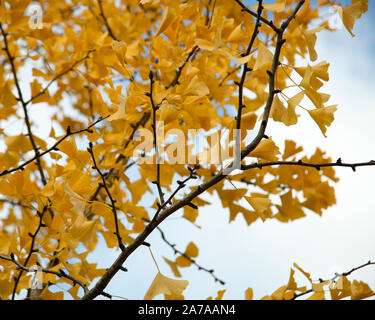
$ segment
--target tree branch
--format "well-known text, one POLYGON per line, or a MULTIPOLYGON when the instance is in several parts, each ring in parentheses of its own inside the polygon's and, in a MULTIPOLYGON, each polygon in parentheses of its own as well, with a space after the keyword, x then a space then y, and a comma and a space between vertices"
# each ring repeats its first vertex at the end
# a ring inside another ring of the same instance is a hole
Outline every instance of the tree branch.
MULTIPOLYGON (((256 18, 257 18, 258 14, 250 9, 239 0, 233 0, 236 2, 241 6, 242 10, 242 11, 246 12, 256 18)), ((270 27, 277 33, 278 33, 280 29, 275 26, 273 22, 268 20, 263 17, 260 18, 261 22, 262 22, 266 24, 270 27)))
MULTIPOLYGON (((37 211, 37 213, 39 217, 39 223, 34 233, 34 234, 29 233, 29 235, 32 239, 29 251, 26 259, 24 263, 23 264, 24 267, 26 267, 33 253, 38 252, 34 248, 36 238, 39 232, 42 227, 45 227, 42 220, 45 213, 48 207, 46 205, 41 212, 37 211)), ((20 272, 15 280, 15 282, 12 294, 11 300, 14 300, 15 296, 17 292, 17 288, 24 271, 25 270, 21 269, 20 272)), ((14 259, 13 254, 11 254, 11 258, 14 259)))
POLYGON ((96 50, 89 50, 86 55, 82 58, 74 62, 71 67, 53 77, 43 89, 39 92, 33 96, 27 101, 24 103, 27 105, 36 99, 40 96, 46 93, 46 92, 51 85, 60 78, 66 74, 74 70, 74 68, 82 62, 88 59, 90 55, 90 53, 94 52, 96 50))
POLYGON ((100 16, 101 16, 103 20, 107 30, 111 38, 116 41, 120 41, 114 34, 112 30, 104 13, 104 10, 102 4, 102 0, 98 0, 98 3, 100 11, 100 16))
POLYGON ((1 21, 0 23, 0 30, 4 40, 4 47, 3 49, 6 53, 11 69, 18 94, 17 100, 21 103, 23 111, 29 139, 35 154, 35 157, 37 165, 41 178, 43 184, 46 185, 47 181, 45 177, 39 155, 39 148, 36 143, 31 129, 31 124, 27 108, 27 104, 24 99, 18 78, 17 73, 16 67, 14 61, 15 59, 10 52, 7 38, 8 34, 4 31, 1 21))
POLYGON ((179 66, 177 70, 175 76, 171 82, 166 88, 167 89, 168 89, 177 85, 180 82, 178 82, 184 68, 188 62, 193 56, 195 53, 199 51, 199 47, 197 45, 195 46, 194 46, 180 67, 179 66))
POLYGON ((256 168, 260 169, 264 167, 277 166, 300 166, 314 168, 319 171, 325 167, 349 167, 355 172, 357 167, 375 166, 375 159, 368 162, 358 163, 343 163, 341 159, 339 159, 334 163, 308 163, 301 161, 279 161, 260 163, 255 163, 247 165, 242 165, 240 170, 247 170, 256 168))
POLYGON ((171 243, 166 237, 164 231, 159 227, 157 227, 157 229, 160 233, 162 240, 173 250, 174 254, 178 254, 184 257, 197 267, 199 271, 203 271, 206 272, 212 276, 215 282, 219 282, 221 285, 225 285, 225 282, 217 277, 214 273, 214 269, 209 269, 204 267, 199 264, 193 259, 184 253, 176 248, 176 244, 171 243))
MULTIPOLYGON (((143 114, 140 120, 135 124, 131 124, 132 129, 133 129, 124 146, 124 150, 125 150, 133 139, 134 136, 136 132, 139 128, 141 126, 145 126, 149 119, 150 119, 150 115, 151 113, 147 111, 147 112, 143 113, 143 114)), ((90 202, 96 200, 103 186, 102 184, 99 184, 97 188, 90 198, 90 202)), ((121 161, 125 164, 127 164, 128 159, 122 154, 117 155, 116 163, 117 163, 121 161)), ((105 178, 108 179, 113 175, 116 170, 112 167, 108 172, 105 178)), ((125 170, 130 167, 131 166, 126 166, 125 170)))
MULTIPOLYGON (((243 64, 243 70, 240 82, 238 86, 239 86, 238 93, 238 110, 236 118, 236 129, 239 130, 241 129, 241 124, 242 110, 246 107, 243 103, 243 94, 244 84, 246 77, 247 73, 253 71, 248 67, 248 63, 243 64)), ((258 35, 260 24, 260 20, 262 16, 263 7, 262 5, 263 1, 262 0, 258 0, 259 3, 258 6, 257 16, 253 33, 251 37, 250 42, 244 55, 244 56, 248 56, 250 53, 253 46, 254 42, 258 35)))
POLYGON ((281 61, 279 61, 282 47, 285 42, 285 39, 283 39, 283 35, 292 20, 296 16, 298 12, 304 4, 305 0, 300 0, 292 13, 283 23, 280 29, 277 29, 277 39, 275 51, 271 71, 268 71, 269 79, 269 92, 265 108, 264 109, 263 118, 257 135, 250 144, 245 147, 241 152, 241 160, 247 156, 250 152, 254 150, 265 136, 265 131, 267 126, 274 97, 277 91, 275 89, 275 80, 277 69, 281 61))
MULTIPOLYGON (((61 269, 60 270, 60 271, 51 270, 43 268, 40 268, 40 271, 47 274, 53 274, 61 278, 65 278, 71 280, 73 283, 73 285, 77 284, 83 288, 84 292, 87 292, 88 290, 87 286, 84 283, 77 279, 71 276, 61 269)), ((6 260, 12 262, 23 272, 23 271, 28 272, 37 272, 38 270, 28 268, 21 264, 15 259, 14 255, 11 255, 11 257, 7 257, 2 255, 0 255, 0 259, 6 260)))
POLYGON ((153 74, 151 70, 149 74, 150 84, 150 91, 145 94, 150 98, 150 100, 152 107, 152 118, 153 122, 152 126, 154 139, 154 145, 156 160, 156 180, 151 183, 154 183, 157 187, 157 188, 159 195, 160 201, 160 205, 164 205, 164 194, 161 188, 160 177, 160 159, 157 140, 156 116, 156 111, 160 108, 159 105, 156 105, 153 98, 153 85, 154 83, 153 74))
POLYGON ((123 251, 125 248, 124 244, 123 244, 121 236, 119 230, 118 218, 116 204, 115 206, 116 201, 112 196, 106 182, 105 176, 101 171, 98 166, 94 155, 93 148, 93 144, 90 142, 87 150, 90 154, 91 155, 94 166, 92 168, 97 171, 102 181, 102 186, 105 190, 109 199, 110 199, 113 214, 115 223, 115 229, 116 229, 114 234, 117 236, 119 248, 123 251))
MULTIPOLYGON (((343 274, 336 273, 334 277, 332 279, 328 280, 324 280, 320 279, 319 282, 321 283, 329 281, 334 282, 337 278, 342 276, 345 277, 352 274, 353 273, 368 266, 375 265, 375 262, 369 261, 368 262, 362 265, 351 269, 350 271, 342 273, 343 274)), ((295 300, 298 298, 314 292, 312 287, 311 289, 310 289, 298 294, 294 294, 293 298, 290 300, 295 300)))
POLYGON ((63 137, 59 139, 56 143, 46 150, 42 152, 39 153, 30 159, 24 162, 18 166, 10 169, 4 170, 4 171, 0 173, 0 177, 20 170, 24 170, 25 167, 34 161, 37 160, 52 151, 58 151, 58 145, 60 145, 64 140, 70 136, 85 132, 89 132, 90 133, 92 132, 91 128, 95 126, 95 125, 109 117, 110 116, 107 116, 103 118, 101 117, 93 123, 87 127, 83 129, 75 131, 71 131, 69 126, 68 129, 67 127, 66 133, 63 137))

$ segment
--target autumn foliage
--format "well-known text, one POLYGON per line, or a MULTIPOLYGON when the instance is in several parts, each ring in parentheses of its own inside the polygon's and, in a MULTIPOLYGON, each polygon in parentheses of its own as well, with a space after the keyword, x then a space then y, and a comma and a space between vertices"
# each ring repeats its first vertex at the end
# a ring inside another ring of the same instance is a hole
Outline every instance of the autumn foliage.
MULTIPOLYGON (((302 116, 316 123, 319 134, 327 135, 338 106, 331 105, 324 86, 329 79, 329 62, 320 60, 315 45, 319 33, 325 30, 334 31, 323 12, 334 5, 347 31, 354 36, 354 24, 367 10, 367 0, 353 0, 349 6, 341 7, 337 1, 278 0, 274 1, 204 0, 103 0, 39 1, 34 13, 29 0, 1 1, 0 12, 1 50, 0 59, 0 130, 2 147, 0 157, 0 299, 14 299, 25 296, 29 299, 93 299, 99 296, 112 297, 105 288, 117 272, 126 272, 126 259, 141 246, 149 246, 151 255, 156 255, 147 239, 151 232, 160 232, 164 241, 169 245, 167 228, 163 231, 163 220, 181 210, 185 219, 194 223, 201 207, 210 204, 199 196, 205 192, 218 194, 222 207, 228 209, 230 222, 240 215, 250 227, 257 220, 277 219, 281 224, 303 218, 309 214, 321 215, 336 202, 334 186, 338 181, 333 167, 346 167, 355 171, 359 166, 374 166, 375 162, 349 163, 334 159, 318 148, 312 156, 305 156, 303 148, 290 139, 277 146, 272 137, 272 122, 280 122, 287 127, 295 125, 302 116), (239 167, 228 174, 222 170, 234 163, 230 155, 214 160, 211 152, 226 149, 212 136, 223 129, 239 132, 239 167), (108 269, 99 269, 95 263, 89 263, 87 257, 97 246, 99 237, 104 240, 108 248, 118 248, 118 257, 108 269), (37 135, 37 126, 29 115, 33 106, 42 103, 48 107, 48 137, 37 135), (205 134, 207 145, 201 150, 191 150, 191 130, 205 134), (183 163, 170 161, 176 152, 183 152, 183 163), (145 194, 151 194, 154 200, 151 206, 142 200, 145 194), (10 122, 20 123, 18 131, 7 129, 10 122), (183 143, 169 138, 178 133, 184 137, 183 143), (143 142, 140 136, 148 140, 147 148, 139 149, 143 142), (135 181, 129 173, 131 169, 140 175, 135 181), (64 284, 65 292, 54 284, 64 284)), ((331 279, 316 281, 296 264, 292 267, 288 283, 263 299, 296 299, 300 297, 314 299, 365 299, 375 294, 365 282, 348 280, 347 275, 374 263, 370 262, 331 279), (312 286, 306 287, 296 283, 294 272, 302 273, 312 286)), ((175 260, 164 259, 170 267, 169 273, 158 271, 144 299, 151 299, 163 293, 165 299, 181 299, 189 281, 181 278, 180 270, 194 265, 220 282, 210 268, 199 265, 199 248, 191 241, 184 251, 170 245, 177 255, 175 260)), ((252 300, 253 292, 250 288, 243 295, 252 300)))

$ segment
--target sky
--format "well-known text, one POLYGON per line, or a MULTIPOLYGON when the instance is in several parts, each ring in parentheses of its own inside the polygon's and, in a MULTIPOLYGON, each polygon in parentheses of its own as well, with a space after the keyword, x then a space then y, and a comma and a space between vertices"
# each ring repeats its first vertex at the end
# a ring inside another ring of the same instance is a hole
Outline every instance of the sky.
MULTIPOLYGON (((223 299, 243 299, 245 290, 249 287, 253 288, 256 300, 269 294, 288 282, 290 270, 294 262, 312 274, 313 279, 330 278, 337 272, 344 272, 375 258, 375 198, 373 193, 375 189, 375 168, 360 168, 356 174, 349 169, 339 167, 336 171, 340 181, 336 186, 337 205, 328 209, 321 217, 310 212, 306 218, 285 225, 277 221, 255 222, 249 228, 241 216, 229 225, 229 209, 223 209, 217 196, 203 195, 212 204, 199 209, 199 216, 195 225, 182 218, 182 211, 167 219, 162 226, 171 242, 175 243, 182 252, 191 240, 199 247, 198 263, 207 268, 215 270, 215 275, 227 283, 223 286, 214 282, 210 275, 193 267, 181 269, 182 278, 191 282, 184 292, 185 299, 204 299, 210 296, 216 297, 218 290, 227 289, 223 299)), ((329 104, 338 104, 335 120, 324 138, 317 126, 308 115, 302 113, 298 125, 290 127, 271 121, 266 132, 281 146, 285 139, 293 139, 310 154, 318 147, 327 152, 334 160, 340 157, 347 162, 357 162, 375 160, 374 139, 375 101, 373 97, 375 86, 372 73, 375 68, 375 39, 373 32, 375 25, 375 1, 369 1, 369 12, 357 22, 354 31, 357 36, 353 39, 345 29, 334 33, 320 32, 317 43, 318 61, 326 60, 330 62, 330 80, 323 89, 332 96, 329 104)), ((106 292, 129 299, 142 299, 156 274, 157 269, 147 247, 143 246, 134 252, 124 265, 130 272, 119 272, 107 287, 106 292)), ((163 260, 163 256, 173 260, 173 252, 161 239, 157 230, 146 240, 152 244, 152 250, 162 273, 169 277, 174 277, 169 267, 163 260)), ((100 241, 98 249, 88 257, 93 262, 99 262, 99 267, 108 268, 118 256, 119 251, 107 249, 104 242, 100 241)), ((50 123, 48 110, 40 103, 31 109, 31 119, 37 124, 50 123)), ((375 290, 375 267, 370 267, 355 273, 354 278, 367 282, 375 290)), ((40 125, 36 129, 37 136, 48 137, 50 125, 40 125)), ((23 128, 23 124, 15 122, 7 127, 8 132, 18 132, 23 128)), ((31 76, 26 69, 22 78, 27 79, 31 76)), ((301 276, 296 278, 306 285, 301 276)))
MULTIPOLYGON (((375 258, 375 234, 373 230, 375 223, 375 168, 361 168, 355 173, 342 167, 336 170, 340 181, 336 186, 337 205, 326 210, 322 217, 310 212, 306 218, 286 224, 276 221, 256 222, 249 227, 240 216, 229 225, 229 209, 223 209, 217 196, 203 196, 213 204, 199 208, 199 216, 196 222, 199 228, 181 218, 182 213, 177 213, 162 223, 170 241, 178 244, 178 248, 183 251, 191 240, 199 247, 198 263, 208 268, 213 268, 217 277, 227 282, 224 286, 214 282, 210 275, 193 267, 181 269, 183 279, 187 279, 190 283, 184 293, 185 299, 204 299, 210 296, 216 297, 218 290, 226 289, 224 299, 243 299, 245 290, 249 287, 253 288, 256 300, 269 294, 288 282, 290 270, 294 262, 311 274, 313 279, 331 279, 336 272, 342 273, 375 258)), ((317 147, 328 152, 333 159, 341 158, 348 162, 368 161, 375 158, 374 139, 375 102, 373 95, 375 88, 372 71, 375 67, 375 38, 372 33, 375 26, 375 1, 369 1, 369 12, 356 23, 355 30, 356 37, 352 38, 346 30, 339 30, 334 33, 324 32, 319 33, 316 49, 319 54, 318 61, 327 60, 330 64, 330 81, 324 87, 324 92, 332 94, 330 104, 338 104, 335 120, 324 137, 314 122, 304 113, 297 126, 287 127, 271 121, 266 132, 281 146, 285 139, 293 139, 309 153, 313 152, 317 147)), ((140 247, 126 262, 129 273, 118 273, 107 288, 108 292, 129 299, 142 299, 157 271, 147 247, 140 247)), ((166 276, 173 277, 168 265, 163 261, 163 257, 173 258, 173 252, 161 241, 159 233, 155 231, 148 240, 161 270, 166 276)), ((364 280, 375 290, 375 267, 370 267, 355 273, 350 279, 364 280)), ((111 263, 119 253, 109 251, 103 247, 98 254, 92 256, 92 261, 100 259, 103 267, 111 263)), ((301 284, 308 285, 297 271, 296 278, 301 284)))

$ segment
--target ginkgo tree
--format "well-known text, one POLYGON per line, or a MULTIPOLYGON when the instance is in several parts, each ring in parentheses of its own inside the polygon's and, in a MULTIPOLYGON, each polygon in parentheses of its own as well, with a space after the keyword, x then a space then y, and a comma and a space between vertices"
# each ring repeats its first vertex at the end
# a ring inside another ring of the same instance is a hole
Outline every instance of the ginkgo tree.
MULTIPOLYGON (((310 212, 321 215, 336 202, 334 184, 338 182, 334 167, 356 171, 358 167, 375 166, 374 160, 354 164, 333 159, 319 148, 312 156, 305 156, 303 148, 290 139, 278 146, 272 138, 272 122, 280 122, 287 127, 296 125, 301 117, 309 117, 326 137, 338 106, 329 104, 330 97, 323 89, 329 78, 329 62, 320 60, 315 44, 320 31, 333 31, 322 11, 334 6, 348 32, 354 37, 354 24, 368 9, 367 0, 354 0, 345 8, 333 0, 306 1, 302 0, 251 1, 229 0, 98 0, 42 1, 7 0, 0 2, 0 27, 2 46, 0 58, 0 131, 3 148, 0 157, 0 299, 15 299, 26 295, 27 299, 93 299, 101 296, 112 298, 106 287, 118 272, 127 272, 126 261, 140 246, 147 246, 156 263, 148 237, 153 232, 159 232, 163 240, 178 256, 173 260, 164 258, 172 274, 163 274, 159 269, 144 298, 149 300, 163 293, 165 299, 182 299, 189 280, 181 278, 181 269, 194 266, 221 282, 212 269, 199 264, 199 250, 192 238, 184 251, 170 243, 163 221, 182 210, 184 219, 194 223, 201 207, 210 204, 200 196, 206 192, 218 194, 223 208, 229 208, 229 222, 241 214, 249 227, 254 221, 276 219, 282 223, 304 218, 310 212), (109 249, 117 248, 118 258, 104 270, 88 262, 88 255, 96 249, 100 237, 109 249), (35 135, 36 125, 30 117, 30 109, 39 102, 48 106, 51 128, 48 138, 35 135), (22 123, 19 133, 6 129, 11 122, 22 123), (199 134, 207 143, 200 149, 193 143, 199 134), (140 178, 134 181, 129 168, 138 172, 140 178), (151 206, 144 201, 145 194, 153 198, 151 206), (230 132, 223 142, 218 132, 230 132), (302 59, 310 61, 304 65, 297 64, 302 59), (25 70, 31 70, 31 75, 25 79, 25 70), (236 108, 234 116, 229 107, 236 108)), ((263 299, 365 299, 375 294, 365 282, 347 279, 352 273, 375 263, 370 262, 316 283, 297 263, 292 267, 288 283, 263 299), (299 285, 294 278, 297 271, 310 282, 310 287, 299 285)), ((250 287, 243 295, 252 300, 253 291, 250 287)), ((217 299, 223 298, 224 291, 219 291, 217 299)))

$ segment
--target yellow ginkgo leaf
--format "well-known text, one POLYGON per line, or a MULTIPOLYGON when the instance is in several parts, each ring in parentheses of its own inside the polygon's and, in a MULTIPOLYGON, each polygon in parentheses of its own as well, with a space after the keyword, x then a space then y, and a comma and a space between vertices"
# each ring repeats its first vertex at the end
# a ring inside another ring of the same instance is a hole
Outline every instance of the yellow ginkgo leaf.
POLYGON ((245 300, 253 300, 253 292, 252 288, 248 288, 245 292, 245 300))
POLYGON ((169 265, 175 277, 180 277, 182 276, 178 268, 178 267, 177 263, 168 259, 164 257, 165 262, 169 265))
POLYGON ((50 292, 47 285, 43 290, 41 294, 40 294, 38 298, 39 298, 42 300, 63 300, 64 298, 64 294, 62 291, 54 293, 50 292))
POLYGON ((313 119, 318 125, 324 136, 326 136, 327 127, 329 127, 334 120, 334 113, 335 113, 337 109, 337 105, 332 105, 334 106, 330 106, 317 109, 311 110, 308 111, 310 115, 313 119))
POLYGON ((268 209, 271 203, 270 199, 266 197, 258 197, 254 196, 248 197, 246 196, 245 198, 251 205, 257 213, 262 213, 268 209))
POLYGON ((234 28, 232 32, 229 35, 227 39, 230 42, 236 42, 241 41, 243 40, 245 35, 243 30, 242 29, 242 24, 240 24, 235 28, 234 28))
POLYGON ((271 138, 264 140, 262 140, 256 148, 251 152, 249 156, 259 158, 264 160, 273 161, 277 159, 276 155, 280 154, 280 153, 279 149, 271 138))
POLYGON ((257 115, 253 112, 248 112, 243 115, 241 119, 241 128, 245 130, 250 130, 254 129, 257 119, 257 115))
POLYGON ((317 291, 319 292, 314 292, 314 294, 310 296, 307 300, 325 300, 325 295, 324 291, 317 291))
POLYGON ((288 126, 296 124, 298 120, 299 115, 297 114, 295 110, 298 105, 300 104, 304 97, 304 91, 300 92, 288 100, 288 106, 286 115, 283 122, 288 126))
POLYGON ((302 269, 299 265, 296 264, 298 263, 293 263, 293 266, 298 270, 307 278, 310 283, 312 283, 311 275, 307 272, 302 269))
POLYGON ((184 208, 184 212, 183 217, 193 223, 195 222, 198 215, 198 210, 192 208, 188 206, 185 206, 184 208))
POLYGON ((217 298, 216 296, 215 300, 222 300, 223 296, 226 291, 225 289, 223 290, 219 290, 217 294, 217 298))
POLYGON ((352 4, 343 8, 339 7, 337 9, 340 16, 345 27, 351 35, 353 37, 355 36, 353 32, 352 31, 354 27, 355 21, 361 17, 363 13, 365 13, 368 9, 368 0, 352 0, 352 4))
POLYGON ((195 38, 195 45, 196 45, 200 48, 206 50, 211 51, 215 48, 215 44, 207 40, 203 39, 201 39, 197 38, 196 40, 195 38))
POLYGON ((75 213, 82 214, 85 208, 86 204, 86 200, 78 194, 72 190, 68 183, 66 183, 65 186, 65 193, 70 197, 70 201, 73 206, 74 209, 73 209, 75 213))
POLYGON ((244 64, 249 62, 251 58, 254 54, 254 52, 250 53, 249 55, 238 57, 230 55, 229 54, 230 59, 236 61, 236 63, 240 64, 244 64))
POLYGON ((30 83, 31 95, 31 96, 35 96, 36 95, 42 91, 42 85, 36 80, 38 79, 34 79, 34 81, 30 83))
POLYGON ((82 242, 88 247, 90 246, 96 231, 96 226, 97 220, 88 220, 80 214, 76 219, 70 230, 70 235, 71 233, 72 237, 82 242))
POLYGON ((285 107, 279 97, 276 95, 274 98, 273 103, 271 108, 270 117, 271 118, 275 121, 279 122, 283 122, 283 120, 285 116, 287 111, 285 107))
POLYGON ((112 46, 113 51, 114 51, 116 56, 121 64, 122 64, 123 66, 125 57, 126 57, 127 47, 126 43, 125 43, 121 41, 113 41, 112 46))
POLYGON ((146 6, 144 5, 155 6, 160 4, 160 0, 140 0, 140 4, 146 6))
POLYGON ((193 258, 198 256, 199 252, 199 250, 197 246, 192 242, 190 242, 187 247, 185 251, 185 254, 188 256, 193 258))
POLYGON ((175 14, 171 11, 169 7, 168 6, 165 12, 165 13, 158 30, 155 35, 155 37, 156 37, 165 31, 173 21, 175 18, 175 14))
POLYGON ((304 96, 304 92, 301 92, 295 96, 288 101, 288 107, 287 109, 277 95, 275 97, 272 105, 270 117, 271 118, 275 121, 284 123, 287 126, 295 125, 297 123, 299 115, 296 114, 295 109, 297 105, 301 102, 304 96))
POLYGON ((298 153, 302 151, 303 151, 303 149, 300 145, 300 147, 297 147, 297 145, 294 141, 290 140, 286 140, 285 143, 285 147, 283 156, 283 160, 285 160, 298 153))
POLYGON ((14 136, 6 136, 5 139, 5 144, 6 142, 8 152, 15 151, 22 152, 20 153, 25 153, 33 148, 28 138, 23 134, 20 135, 14 136))
POLYGON ((361 300, 374 296, 375 294, 367 284, 361 281, 354 280, 351 285, 351 300, 361 300))
POLYGON ((122 96, 119 96, 120 103, 118 110, 110 116, 107 120, 110 121, 125 119, 126 115, 125 112, 126 98, 122 96))
POLYGON ((272 63, 274 57, 272 52, 262 43, 260 43, 258 49, 257 58, 253 69, 256 70, 257 70, 268 64, 272 63))
POLYGON ((178 280, 169 278, 165 276, 158 272, 151 285, 145 295, 143 300, 151 300, 158 295, 161 294, 171 295, 176 296, 180 296, 186 288, 189 283, 187 280, 178 280))
POLYGON ((303 33, 304 36, 306 41, 309 52, 311 62, 317 60, 318 56, 316 51, 315 48, 317 37, 316 33, 319 32, 324 29, 324 26, 320 26, 322 27, 317 28, 304 32, 303 33))
MULTIPOLYGON (((190 242, 187 247, 184 253, 187 257, 194 258, 198 256, 199 252, 199 250, 197 246, 192 242, 190 242)), ((187 267, 191 265, 192 263, 192 261, 184 256, 180 255, 176 260, 177 265, 180 267, 187 267)))
POLYGON ((329 284, 329 288, 332 300, 339 300, 349 296, 351 296, 352 292, 351 291, 351 284, 349 280, 344 276, 340 276, 336 282, 331 281, 329 284))
MULTIPOLYGON (((264 11, 265 10, 266 10, 274 12, 283 12, 285 9, 285 0, 277 0, 277 2, 276 3, 268 4, 263 4, 264 11)), ((258 5, 253 5, 252 8, 255 12, 258 8, 258 5)))
POLYGON ((190 82, 186 88, 184 94, 188 95, 192 95, 201 97, 205 96, 209 94, 209 90, 205 83, 200 79, 198 75, 195 75, 190 82))
POLYGON ((0 104, 1 104, 6 108, 8 108, 13 106, 18 103, 12 92, 11 87, 8 82, 1 88, 0 93, 0 104))

